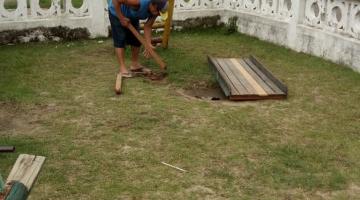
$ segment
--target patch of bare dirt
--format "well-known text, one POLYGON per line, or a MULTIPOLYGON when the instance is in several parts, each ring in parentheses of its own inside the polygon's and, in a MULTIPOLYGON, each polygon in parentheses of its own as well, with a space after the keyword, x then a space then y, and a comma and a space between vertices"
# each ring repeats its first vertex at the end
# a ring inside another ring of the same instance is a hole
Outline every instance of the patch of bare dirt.
POLYGON ((184 195, 187 197, 193 197, 197 199, 226 199, 216 194, 216 192, 210 188, 209 188, 205 186, 199 185, 194 185, 186 189, 185 190, 183 194, 184 195))
POLYGON ((338 199, 342 197, 345 197, 349 199, 356 199, 360 197, 360 186, 356 185, 357 184, 351 183, 347 188, 343 190, 333 191, 326 192, 318 191, 316 193, 317 196, 321 197, 321 199, 327 200, 338 199))
POLYGON ((201 88, 196 88, 194 89, 183 90, 178 90, 177 93, 189 99, 195 100, 193 99, 209 101, 213 101, 228 100, 222 92, 220 88, 207 88, 199 89, 201 88))
POLYGON ((176 94, 184 97, 188 100, 193 100, 211 102, 217 104, 215 105, 234 106, 251 106, 258 105, 258 102, 254 101, 250 101, 246 102, 242 101, 231 101, 225 96, 220 88, 216 87, 211 87, 209 88, 204 88, 182 89, 176 90, 176 94))
POLYGON ((32 135, 37 134, 43 132, 44 128, 41 123, 48 119, 53 112, 54 114, 57 109, 56 104, 29 106, 18 105, 11 103, 0 103, 0 135, 32 135))

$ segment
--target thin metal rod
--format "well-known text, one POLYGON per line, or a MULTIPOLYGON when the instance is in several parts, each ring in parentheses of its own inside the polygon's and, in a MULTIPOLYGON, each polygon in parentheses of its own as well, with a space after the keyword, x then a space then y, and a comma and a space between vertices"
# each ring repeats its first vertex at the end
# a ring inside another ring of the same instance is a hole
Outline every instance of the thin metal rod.
POLYGON ((174 166, 164 162, 160 162, 165 165, 176 169, 184 172, 187 172, 187 170, 182 169, 178 167, 174 166))

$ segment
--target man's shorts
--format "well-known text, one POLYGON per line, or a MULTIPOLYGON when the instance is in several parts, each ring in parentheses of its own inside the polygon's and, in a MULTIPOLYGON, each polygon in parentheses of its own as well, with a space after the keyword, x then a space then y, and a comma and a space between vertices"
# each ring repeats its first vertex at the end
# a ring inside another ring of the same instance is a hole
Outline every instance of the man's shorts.
MULTIPOLYGON (((141 44, 128 28, 122 26, 121 23, 118 18, 113 15, 109 12, 109 17, 111 25, 113 41, 115 49, 116 48, 125 48, 127 44, 128 45, 139 47, 141 46, 141 44)), ((135 29, 139 30, 139 20, 130 19, 130 23, 135 27, 135 29)))

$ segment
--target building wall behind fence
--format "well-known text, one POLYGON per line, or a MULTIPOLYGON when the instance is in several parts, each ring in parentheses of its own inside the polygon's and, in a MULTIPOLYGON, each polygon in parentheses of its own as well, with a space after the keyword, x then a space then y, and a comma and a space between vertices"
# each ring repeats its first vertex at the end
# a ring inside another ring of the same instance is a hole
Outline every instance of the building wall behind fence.
MULTIPOLYGON (((212 16, 219 15, 222 23, 228 23, 230 18, 237 17, 236 24, 239 32, 254 36, 264 40, 279 44, 300 52, 304 52, 347 65, 360 73, 360 0, 354 0, 187 0, 175 0, 175 9, 174 20, 185 20, 191 18, 212 16)), ((28 6, 26 0, 17 0, 17 9, 11 11, 4 9, 4 0, 0 0, 0 31, 7 30, 17 30, 42 26, 46 27, 65 26, 72 28, 87 28, 92 37, 107 36, 109 23, 107 17, 107 9, 106 0, 85 0, 80 8, 74 8, 70 0, 66 0, 62 8, 59 0, 53 0, 50 9, 42 9, 39 5, 39 0, 31 0, 28 6)))

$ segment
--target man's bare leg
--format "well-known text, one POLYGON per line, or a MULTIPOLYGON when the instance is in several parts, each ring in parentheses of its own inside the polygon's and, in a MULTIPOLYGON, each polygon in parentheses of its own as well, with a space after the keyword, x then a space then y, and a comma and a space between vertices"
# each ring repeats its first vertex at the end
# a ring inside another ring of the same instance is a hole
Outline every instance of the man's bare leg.
POLYGON ((131 63, 131 69, 137 69, 141 67, 140 62, 139 64, 139 59, 140 47, 132 46, 131 47, 131 55, 132 53, 131 61, 132 65, 131 63))
POLYGON ((119 72, 123 74, 127 74, 129 73, 127 69, 126 70, 125 61, 125 49, 123 48, 115 48, 116 57, 117 57, 119 65, 119 72))

